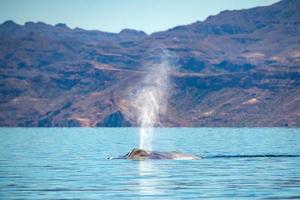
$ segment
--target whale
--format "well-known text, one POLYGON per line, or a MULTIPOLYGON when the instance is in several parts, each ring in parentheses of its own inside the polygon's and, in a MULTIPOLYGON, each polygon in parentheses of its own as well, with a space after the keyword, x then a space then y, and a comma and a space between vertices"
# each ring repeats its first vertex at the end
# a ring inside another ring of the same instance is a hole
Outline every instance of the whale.
POLYGON ((126 154, 122 156, 118 157, 118 159, 138 160, 156 159, 175 160, 196 160, 201 159, 201 157, 194 155, 185 153, 175 152, 166 152, 154 151, 150 151, 138 148, 134 148, 133 150, 126 154))

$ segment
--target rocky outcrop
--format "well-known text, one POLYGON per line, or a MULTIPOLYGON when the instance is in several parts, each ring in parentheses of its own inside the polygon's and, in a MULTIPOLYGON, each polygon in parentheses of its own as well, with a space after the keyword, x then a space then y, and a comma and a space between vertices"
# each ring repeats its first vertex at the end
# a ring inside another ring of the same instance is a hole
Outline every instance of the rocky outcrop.
POLYGON ((131 125, 131 123, 125 119, 125 118, 121 112, 119 111, 112 113, 105 117, 102 121, 97 123, 96 126, 101 127, 130 127, 131 125))

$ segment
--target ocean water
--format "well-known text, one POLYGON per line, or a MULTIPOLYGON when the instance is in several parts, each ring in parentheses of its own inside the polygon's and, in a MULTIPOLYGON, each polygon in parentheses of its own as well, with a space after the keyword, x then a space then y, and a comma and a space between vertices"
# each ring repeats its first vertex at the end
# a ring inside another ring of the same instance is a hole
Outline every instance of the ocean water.
POLYGON ((118 160, 108 160, 107 157, 115 157, 125 154, 133 148, 139 146, 139 140, 138 129, 134 128, 0 128, 0 199, 156 199, 284 199, 300 199, 300 129, 266 128, 160 128, 154 129, 153 144, 153 149, 160 151, 176 151, 190 153, 204 157, 200 160, 148 160, 144 161, 118 160))

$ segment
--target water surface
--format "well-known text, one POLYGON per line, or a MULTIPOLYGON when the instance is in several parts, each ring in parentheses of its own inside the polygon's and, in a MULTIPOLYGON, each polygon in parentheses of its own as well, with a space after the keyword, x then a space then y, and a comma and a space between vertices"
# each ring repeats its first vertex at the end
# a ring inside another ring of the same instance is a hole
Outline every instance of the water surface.
POLYGON ((122 199, 262 199, 300 199, 300 129, 266 128, 259 129, 235 128, 192 128, 154 129, 153 149, 161 151, 174 151, 185 152, 203 156, 202 160, 155 160, 141 161, 119 160, 106 160, 107 157, 125 154, 133 148, 139 146, 138 129, 132 128, 107 129, 103 128, 92 129, 84 128, 1 128, 0 133, 0 199, 122 199))

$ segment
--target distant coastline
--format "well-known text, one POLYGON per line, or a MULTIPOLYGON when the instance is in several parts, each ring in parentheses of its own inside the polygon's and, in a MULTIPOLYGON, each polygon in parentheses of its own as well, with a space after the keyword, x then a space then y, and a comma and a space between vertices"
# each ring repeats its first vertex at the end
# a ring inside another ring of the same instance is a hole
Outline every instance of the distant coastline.
POLYGON ((233 11, 225 11, 204 21, 176 27, 149 35, 141 31, 125 29, 118 33, 110 33, 99 31, 89 31, 78 28, 71 29, 65 24, 50 25, 40 22, 36 23, 30 22, 19 25, 10 20, 0 24, 0 127, 134 127, 138 125, 136 116, 131 109, 127 90, 131 86, 133 91, 138 89, 140 81, 146 72, 144 67, 155 59, 159 48, 163 48, 175 55, 172 64, 177 68, 169 75, 172 86, 166 114, 159 117, 156 127, 300 127, 300 30, 299 17, 300 0, 284 0, 269 6, 233 11))

